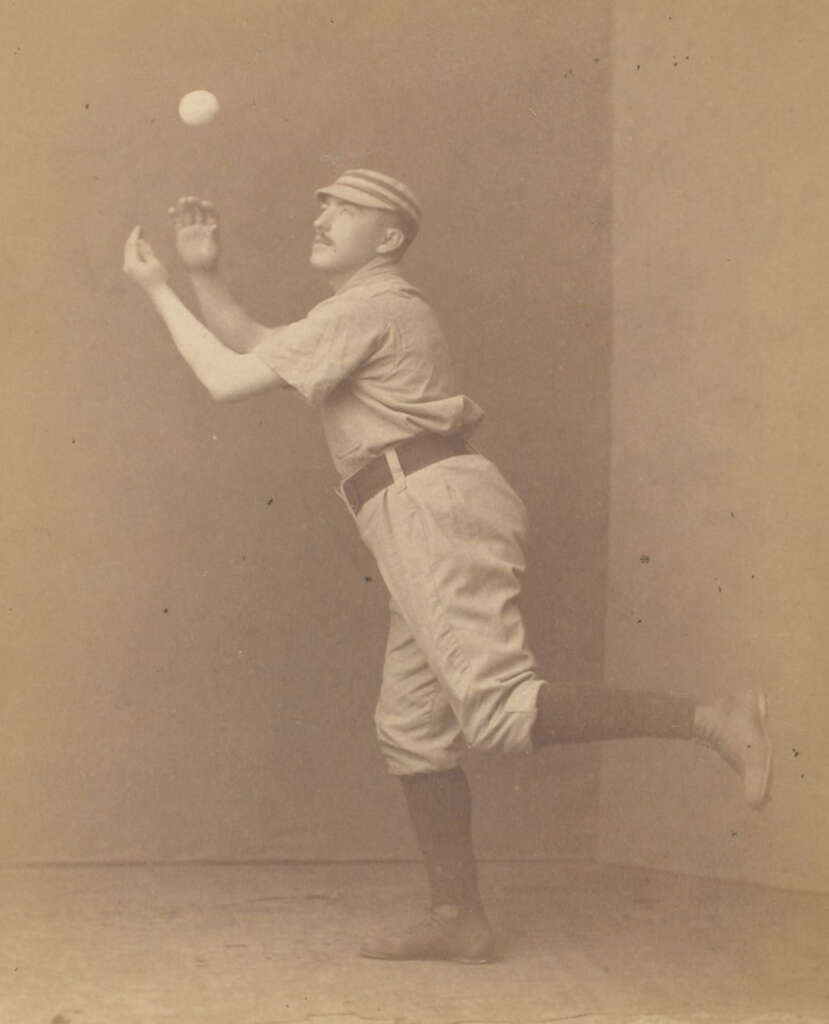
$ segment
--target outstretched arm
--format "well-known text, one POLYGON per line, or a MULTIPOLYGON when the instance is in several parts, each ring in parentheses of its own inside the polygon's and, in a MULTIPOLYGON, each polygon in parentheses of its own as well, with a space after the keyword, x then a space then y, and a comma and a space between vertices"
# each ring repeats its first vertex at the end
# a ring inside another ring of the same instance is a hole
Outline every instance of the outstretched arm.
POLYGON ((164 321, 179 352, 216 401, 232 401, 281 386, 286 386, 284 381, 254 354, 243 354, 230 350, 187 309, 167 284, 167 272, 149 245, 141 236, 141 227, 135 227, 126 242, 124 257, 124 272, 143 289, 164 321))
POLYGON ((177 249, 182 262, 189 273, 205 324, 223 343, 239 353, 250 353, 266 336, 268 329, 250 317, 233 296, 219 273, 220 244, 218 215, 213 203, 192 196, 180 197, 169 211, 174 223, 177 249))

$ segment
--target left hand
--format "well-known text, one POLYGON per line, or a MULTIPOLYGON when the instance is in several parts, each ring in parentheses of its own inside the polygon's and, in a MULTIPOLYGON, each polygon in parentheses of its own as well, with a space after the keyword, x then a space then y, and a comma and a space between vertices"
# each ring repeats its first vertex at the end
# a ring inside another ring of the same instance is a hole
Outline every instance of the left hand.
POLYGON ((123 270, 128 277, 148 292, 165 283, 169 277, 166 269, 156 256, 150 245, 142 236, 140 226, 136 226, 130 234, 125 245, 123 270))
POLYGON ((174 222, 177 251, 186 269, 193 274, 216 271, 220 249, 218 215, 215 207, 211 202, 190 196, 180 198, 168 211, 174 222))

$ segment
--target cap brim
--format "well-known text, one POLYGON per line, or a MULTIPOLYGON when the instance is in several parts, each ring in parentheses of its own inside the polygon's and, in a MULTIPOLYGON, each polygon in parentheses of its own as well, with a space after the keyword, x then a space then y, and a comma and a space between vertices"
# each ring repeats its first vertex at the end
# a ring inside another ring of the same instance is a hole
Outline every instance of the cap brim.
POLYGON ((400 212, 398 208, 391 203, 387 203, 360 190, 346 185, 336 183, 327 187, 319 189, 315 192, 316 197, 330 196, 359 206, 396 212, 400 212))

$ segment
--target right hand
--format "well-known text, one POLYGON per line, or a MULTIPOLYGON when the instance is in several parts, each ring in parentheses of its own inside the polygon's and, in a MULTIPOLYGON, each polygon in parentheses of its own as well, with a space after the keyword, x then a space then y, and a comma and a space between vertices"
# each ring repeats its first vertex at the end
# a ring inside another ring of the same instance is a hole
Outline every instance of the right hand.
POLYGON ((217 265, 220 251, 218 215, 214 206, 211 202, 191 196, 180 197, 168 211, 173 220, 176 236, 176 245, 179 256, 186 269, 192 273, 213 270, 217 265))
POLYGON ((125 274, 149 294, 167 282, 167 272, 165 268, 156 256, 150 245, 142 236, 142 230, 140 226, 136 226, 130 234, 125 245, 123 270, 125 274))

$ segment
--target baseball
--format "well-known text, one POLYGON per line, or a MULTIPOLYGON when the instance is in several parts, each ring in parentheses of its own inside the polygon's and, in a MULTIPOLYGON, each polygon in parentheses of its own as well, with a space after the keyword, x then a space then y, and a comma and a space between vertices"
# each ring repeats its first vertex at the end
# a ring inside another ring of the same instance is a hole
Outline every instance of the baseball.
POLYGON ((194 90, 183 96, 179 104, 179 114, 183 122, 191 126, 197 126, 205 124, 212 120, 219 110, 219 102, 214 94, 205 90, 194 90))

